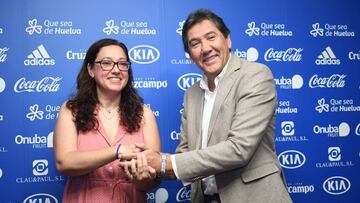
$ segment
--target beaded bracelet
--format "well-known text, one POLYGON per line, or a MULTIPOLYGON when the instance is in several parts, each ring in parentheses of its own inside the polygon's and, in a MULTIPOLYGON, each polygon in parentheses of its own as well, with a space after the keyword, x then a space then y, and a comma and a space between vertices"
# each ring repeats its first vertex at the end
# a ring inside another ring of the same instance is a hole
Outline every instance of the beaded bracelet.
POLYGON ((115 159, 118 159, 119 155, 119 152, 121 144, 118 144, 116 152, 116 156, 115 159))

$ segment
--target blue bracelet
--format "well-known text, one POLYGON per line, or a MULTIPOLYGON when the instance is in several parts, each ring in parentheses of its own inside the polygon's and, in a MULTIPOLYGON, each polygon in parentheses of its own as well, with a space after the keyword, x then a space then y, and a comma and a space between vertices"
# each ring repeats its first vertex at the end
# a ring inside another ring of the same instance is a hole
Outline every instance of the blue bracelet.
POLYGON ((119 155, 119 152, 121 144, 118 144, 117 150, 116 151, 116 155, 115 159, 118 159, 119 155))

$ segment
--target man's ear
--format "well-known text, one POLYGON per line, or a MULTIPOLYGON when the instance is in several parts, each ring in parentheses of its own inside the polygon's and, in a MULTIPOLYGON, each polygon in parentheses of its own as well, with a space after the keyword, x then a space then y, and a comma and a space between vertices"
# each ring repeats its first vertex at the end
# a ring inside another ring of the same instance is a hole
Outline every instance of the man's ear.
POLYGON ((230 34, 229 34, 226 39, 227 46, 228 46, 230 50, 232 46, 231 37, 230 39, 230 34))

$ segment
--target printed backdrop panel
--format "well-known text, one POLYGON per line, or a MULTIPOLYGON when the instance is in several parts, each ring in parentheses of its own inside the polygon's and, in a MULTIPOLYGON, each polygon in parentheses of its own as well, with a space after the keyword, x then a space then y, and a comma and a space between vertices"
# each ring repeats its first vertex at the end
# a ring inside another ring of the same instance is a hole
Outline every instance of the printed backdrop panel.
MULTIPOLYGON (((5 0, 1 2, 0 14, 0 202, 61 202, 66 178, 56 170, 53 155, 53 130, 61 104, 76 90, 76 77, 89 46, 98 39, 109 37, 123 41, 128 47, 135 79, 134 85, 156 116, 161 136, 162 151, 173 153, 179 141, 179 131, 184 92, 203 76, 184 51, 181 40, 182 25, 190 12, 200 8, 208 8, 223 18, 231 31, 232 53, 242 59, 266 64, 272 70, 278 94, 277 103, 276 146, 279 160, 285 171, 288 190, 294 202, 359 202, 360 140, 360 59, 359 34, 360 4, 357 0, 339 1, 268 1, 264 0, 244 1, 229 0, 225 1, 206 0, 192 1, 139 0, 127 1, 118 0, 86 1, 5 0)), ((169 202, 190 202, 190 187, 184 187, 180 181, 164 181, 156 188, 147 193, 148 202, 158 203, 169 202)))

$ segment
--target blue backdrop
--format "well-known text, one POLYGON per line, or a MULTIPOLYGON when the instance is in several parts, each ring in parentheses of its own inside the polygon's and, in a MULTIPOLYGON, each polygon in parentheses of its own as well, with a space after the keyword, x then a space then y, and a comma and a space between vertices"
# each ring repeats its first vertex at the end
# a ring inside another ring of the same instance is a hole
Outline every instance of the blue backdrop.
MULTIPOLYGON (((360 202, 360 150, 359 146, 360 138, 360 39, 360 3, 355 0, 331 1, 327 0, 277 1, 260 0, 246 1, 229 0, 225 1, 207 0, 191 1, 157 0, 152 1, 140 0, 126 1, 114 0, 90 1, 2 0, 0 11, 0 202, 61 202, 62 194, 66 179, 56 171, 53 155, 53 130, 60 106, 76 88, 75 80, 88 46, 98 39, 108 37, 123 41, 129 47, 135 78, 134 85, 154 112, 160 129, 162 148, 164 152, 173 152, 177 146, 184 91, 201 77, 201 73, 183 51, 181 36, 182 24, 189 13, 199 8, 209 8, 222 17, 231 30, 232 52, 241 58, 267 64, 273 72, 278 93, 276 136, 276 149, 287 178, 288 190, 295 202, 360 202)), ((148 192, 148 202, 190 202, 190 187, 185 187, 178 181, 163 181, 159 187, 148 192)))

